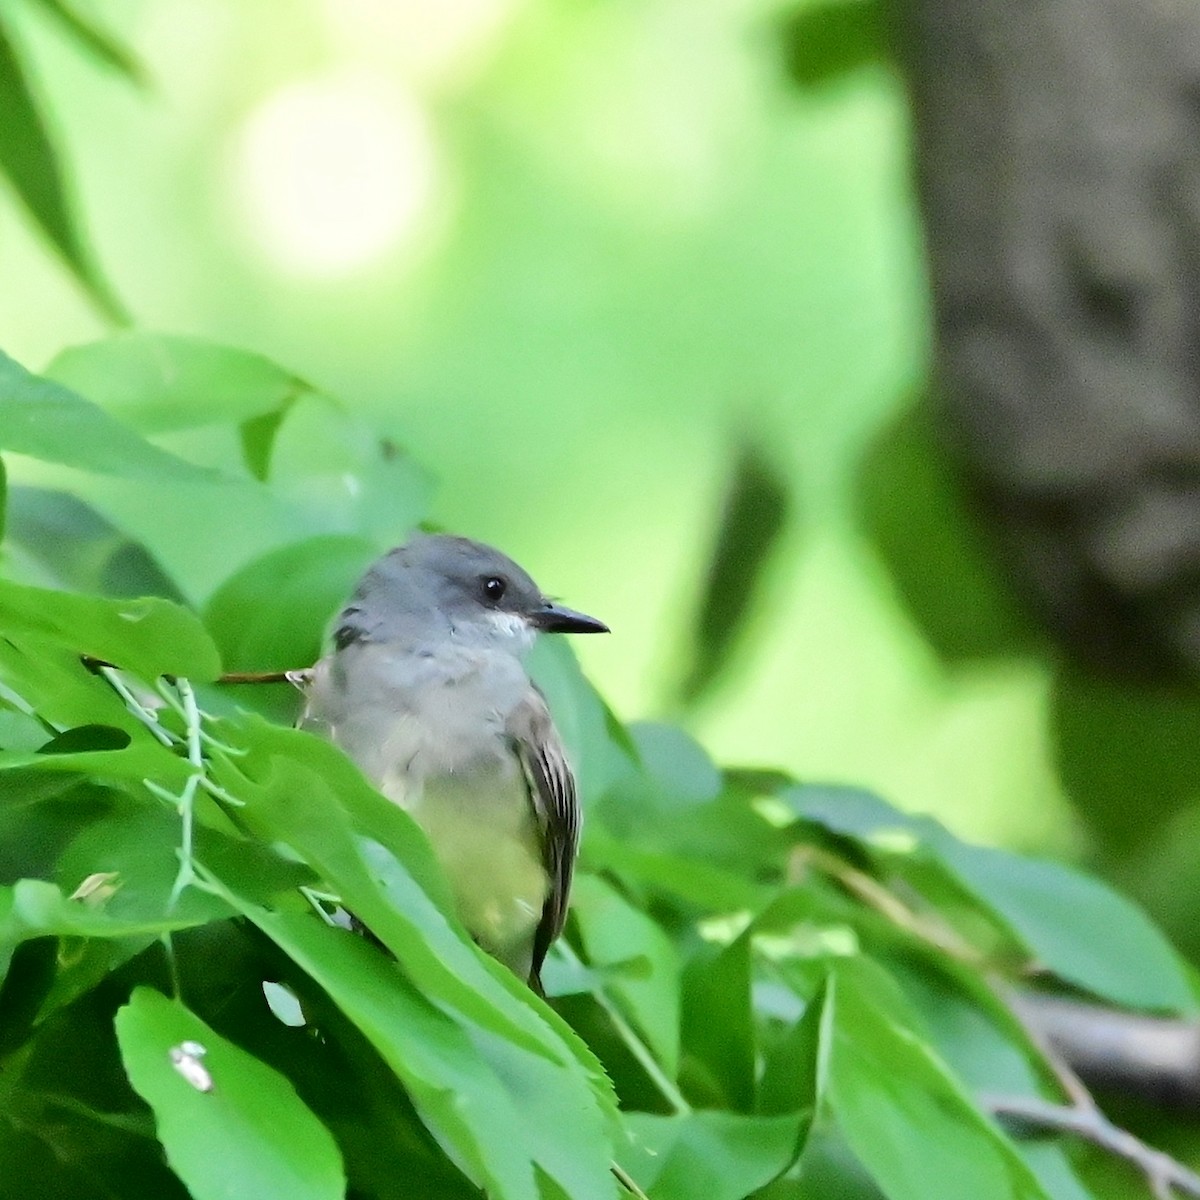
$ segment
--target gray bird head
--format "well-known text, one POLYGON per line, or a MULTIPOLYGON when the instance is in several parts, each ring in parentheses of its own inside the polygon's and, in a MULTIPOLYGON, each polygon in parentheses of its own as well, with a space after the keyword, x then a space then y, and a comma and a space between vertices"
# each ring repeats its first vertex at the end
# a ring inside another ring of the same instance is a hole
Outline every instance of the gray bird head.
POLYGON ((418 534, 374 563, 361 580, 348 606, 343 610, 334 637, 338 649, 357 641, 419 641, 438 636, 510 646, 517 652, 528 648, 537 632, 608 633, 607 626, 596 619, 554 603, 543 594, 525 570, 496 549, 460 536, 418 534))

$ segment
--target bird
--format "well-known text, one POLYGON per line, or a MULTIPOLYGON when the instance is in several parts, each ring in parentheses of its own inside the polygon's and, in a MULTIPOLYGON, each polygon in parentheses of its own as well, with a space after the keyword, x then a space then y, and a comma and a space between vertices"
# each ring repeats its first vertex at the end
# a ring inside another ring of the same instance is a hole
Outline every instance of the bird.
POLYGON ((425 832, 449 882, 458 917, 479 946, 542 994, 541 973, 546 954, 565 924, 581 825, 581 810, 572 768, 544 696, 528 675, 523 660, 540 633, 609 633, 604 622, 551 601, 521 566, 495 548, 462 536, 420 533, 371 564, 333 625, 331 649, 307 674, 301 726, 337 744, 384 795, 407 811, 425 832))

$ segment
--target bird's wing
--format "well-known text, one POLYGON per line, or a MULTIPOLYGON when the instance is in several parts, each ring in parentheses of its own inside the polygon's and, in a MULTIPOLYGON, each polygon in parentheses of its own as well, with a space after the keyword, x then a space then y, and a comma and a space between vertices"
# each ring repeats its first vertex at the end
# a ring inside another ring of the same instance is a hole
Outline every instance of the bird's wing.
POLYGON ((549 878, 549 891, 535 935, 532 960, 531 983, 538 985, 541 966, 550 945, 562 930, 565 921, 580 832, 582 815, 573 775, 563 747, 542 694, 532 686, 528 695, 510 714, 507 731, 526 775, 530 796, 542 835, 543 859, 549 878))

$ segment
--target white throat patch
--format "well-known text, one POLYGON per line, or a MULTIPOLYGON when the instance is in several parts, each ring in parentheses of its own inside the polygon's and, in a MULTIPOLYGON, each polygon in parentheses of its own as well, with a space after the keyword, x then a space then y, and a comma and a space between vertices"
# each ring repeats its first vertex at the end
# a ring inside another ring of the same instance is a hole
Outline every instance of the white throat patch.
POLYGON ((494 610, 487 615, 497 641, 506 642, 521 654, 531 647, 536 637, 536 631, 525 617, 519 614, 498 610, 494 610))

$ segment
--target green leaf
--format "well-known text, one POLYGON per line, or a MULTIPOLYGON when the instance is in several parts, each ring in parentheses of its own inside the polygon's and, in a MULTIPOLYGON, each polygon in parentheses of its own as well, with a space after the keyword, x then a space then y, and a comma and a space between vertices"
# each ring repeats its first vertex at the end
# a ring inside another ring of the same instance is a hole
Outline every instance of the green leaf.
POLYGON ((574 770, 581 800, 586 810, 610 789, 615 781, 628 773, 633 754, 631 745, 591 683, 584 677, 568 639, 559 637, 542 637, 525 660, 531 675, 544 693, 574 770))
POLYGON ((40 5, 55 18, 80 47, 94 59, 117 72, 134 84, 141 85, 146 84, 146 75, 143 68, 128 48, 117 40, 101 26, 79 12, 64 0, 36 0, 40 5))
POLYGON ((0 771, 12 798, 14 775, 22 779, 30 773, 75 773, 99 782, 118 780, 139 782, 148 777, 167 787, 182 787, 191 769, 185 760, 154 739, 147 737, 135 743, 128 731, 107 725, 91 724, 65 730, 33 751, 0 751, 0 771))
MULTIPOLYGON (((93 404, 58 383, 33 375, 0 351, 0 449, 83 470, 146 479, 163 479, 178 482, 216 480, 215 474, 156 447, 93 404)), ((2 81, 0 77, 0 111, 4 111, 2 100, 2 81)), ((6 122, 0 122, 0 146, 6 122)))
MULTIPOLYGON (((59 384, 65 380, 105 407, 92 413, 163 461, 180 463, 185 475, 140 476, 135 483, 116 472, 81 482, 71 473, 50 473, 49 480, 63 490, 84 492, 89 505, 144 548, 190 600, 207 596, 237 568, 270 552, 321 534, 345 534, 365 538, 376 554, 400 540, 426 514, 431 488, 428 477, 404 454, 303 381, 259 356, 189 338, 132 334, 64 352, 50 368, 55 381, 42 383, 86 404, 59 384), (192 465, 138 439, 104 410, 159 438, 177 452, 230 473, 192 465), (232 464, 243 459, 253 479, 232 464)), ((99 470, 97 463, 54 444, 45 456, 99 470)), ((0 446, 4 439, 4 410, 0 405, 0 446)))
POLYGON ((168 915, 160 904, 154 913, 127 918, 111 914, 103 908, 90 906, 82 901, 68 899, 56 885, 45 881, 28 879, 0 889, 0 965, 5 964, 13 949, 22 942, 45 936, 72 936, 108 939, 144 934, 155 934, 188 927, 211 919, 211 911, 198 914, 181 911, 168 915))
POLYGON ((826 1034, 822 1027, 825 1014, 829 1011, 825 1005, 827 979, 806 1006, 802 1015, 763 1055, 763 1070, 758 1089, 757 1111, 765 1116, 801 1111, 811 1113, 816 1110, 820 1087, 826 1082, 820 1078, 821 1044, 826 1034))
POLYGON ((738 872, 722 869, 696 857, 643 850, 623 839, 614 837, 597 821, 586 824, 582 860, 589 869, 596 871, 614 871, 627 881, 681 899, 706 912, 756 911, 765 904, 774 889, 760 884, 738 872))
POLYGON ((727 667, 746 626, 776 548, 792 517, 792 498, 787 480, 761 445, 746 442, 740 447, 710 554, 698 612, 688 645, 690 660, 679 693, 685 704, 694 704, 709 693, 727 667))
POLYGON ((629 726, 629 733, 643 768, 669 802, 682 806, 703 804, 716 798, 722 787, 721 775, 709 756, 695 740, 678 727, 656 722, 635 722, 629 726))
POLYGON ((617 892, 593 875, 577 875, 574 884, 571 907, 589 962, 599 968, 640 962, 647 969, 638 972, 614 973, 606 989, 643 1035, 671 1078, 678 1070, 680 989, 680 963, 673 944, 656 922, 627 903, 617 892))
POLYGON ((111 319, 124 320, 123 310, 91 259, 72 214, 55 149, 17 53, 4 27, 0 25, 0 136, 0 171, 8 180, 22 203, 99 308, 111 319))
POLYGON ((965 885, 998 915, 1039 962, 1063 979, 1124 1006, 1194 1012, 1198 1006, 1183 963, 1160 932, 1137 906, 1105 885, 1065 865, 1029 859, 946 839, 938 852, 965 885))
POLYGON ((182 1006, 147 988, 137 988, 115 1019, 121 1053, 130 1082, 154 1110, 158 1134, 171 1165, 196 1200, 226 1200, 235 1194, 281 1200, 340 1200, 346 1189, 340 1156, 330 1133, 304 1105, 286 1078, 224 1038, 182 1006), (197 1077, 191 1082, 173 1062, 172 1056, 187 1055, 189 1042, 204 1050, 184 1061, 198 1063, 197 1077))
POLYGON ((613 1200, 616 1187, 607 1170, 612 1151, 604 1134, 606 1116, 591 1081, 579 1071, 551 1061, 481 1027, 460 1024, 416 991, 403 972, 364 940, 305 916, 284 916, 246 905, 243 912, 327 992, 330 998, 363 1033, 403 1081, 424 1123, 460 1168, 495 1200, 538 1200, 535 1166, 555 1181, 572 1200, 613 1200))
POLYGON ((240 425, 269 415, 280 419, 302 395, 314 393, 309 384, 260 355, 185 336, 129 332, 98 342, 67 349, 57 356, 46 370, 46 376, 76 391, 143 434, 152 435, 211 425, 240 425))
POLYGON ((422 991, 462 1017, 555 1063, 574 1060, 609 1095, 599 1064, 565 1026, 549 1027, 544 1018, 555 1019, 515 977, 479 951, 451 917, 450 893, 423 832, 401 808, 382 797, 338 749, 301 731, 280 729, 247 714, 215 726, 220 735, 249 752, 232 759, 214 758, 219 781, 247 804, 238 815, 269 840, 290 844, 335 889, 350 910, 383 942, 422 991))
POLYGON ((57 638, 10 630, 6 638, 0 638, 0 680, 34 710, 42 721, 62 727, 98 722, 125 729, 137 738, 150 736, 105 680, 85 667, 76 649, 63 645, 57 638))
POLYGON ((1195 1011, 1196 1001, 1184 963, 1140 909, 1107 886, 1065 865, 1037 860, 961 842, 931 818, 904 815, 871 794, 856 789, 829 787, 800 787, 778 794, 793 812, 836 833, 856 838, 881 864, 903 872, 906 861, 939 863, 954 883, 976 899, 1041 965, 1073 984, 1127 1006, 1195 1011))
POLYGON ((766 1117, 745 1116, 726 1112, 714 1111, 665 1116, 637 1113, 626 1116, 630 1137, 629 1147, 621 1152, 620 1161, 640 1186, 658 1200, 741 1200, 782 1173, 795 1160, 805 1123, 795 1114, 766 1117))
POLYGON ((149 682, 164 674, 187 677, 200 681, 214 680, 221 670, 219 654, 200 621, 184 608, 157 598, 118 600, 26 587, 0 580, 0 624, 13 639, 29 634, 54 640, 74 652, 117 665, 149 682))
MULTIPOLYGON (((952 663, 1036 652, 1042 640, 1033 621, 1021 605, 959 478, 935 428, 931 402, 926 400, 894 422, 875 443, 860 471, 858 505, 865 532, 884 561, 901 598, 924 637, 943 660, 952 663)), ((817 13, 873 14, 877 5, 872 1, 852 0, 836 9, 820 8, 817 13)))
POLYGON ((854 1151, 890 1200, 923 1200, 947 1194, 947 1181, 953 1180, 954 1195, 969 1195, 975 1200, 1046 1200, 1046 1195, 1016 1149, 982 1113, 928 1045, 894 1022, 868 997, 851 965, 832 974, 825 994, 820 1053, 821 1097, 854 1151))
MULTIPOLYGON (((113 894, 90 910, 131 926, 130 933, 153 929, 161 921, 185 927, 227 917, 232 913, 227 903, 211 893, 187 887, 171 906, 170 897, 179 866, 180 822, 178 814, 161 801, 127 803, 114 812, 88 824, 64 850, 55 868, 55 878, 65 891, 78 889, 87 879, 103 874, 113 894)), ((196 832, 198 857, 206 858, 217 833, 199 828, 196 832)))
POLYGON ((877 0, 827 0, 817 4, 807 4, 790 14, 783 32, 788 75, 800 88, 813 89, 841 79, 853 71, 878 62, 886 56, 888 48, 883 7, 877 0))
POLYGON ((247 565, 223 583, 205 607, 204 619, 218 646, 228 670, 279 670, 309 667, 320 655, 325 625, 349 595, 357 579, 377 552, 373 543, 361 537, 346 535, 324 535, 272 551, 247 565))
POLYGON ((393 441, 381 437, 365 423, 353 418, 321 395, 305 396, 289 410, 274 439, 270 468, 271 486, 307 517, 307 532, 348 532, 370 538, 381 551, 399 543, 427 514, 433 487, 431 477, 393 441))
POLYGON ((180 602, 182 595, 146 550, 78 498, 63 491, 18 485, 9 492, 8 516, 7 573, 14 581, 70 591, 97 592, 111 596, 129 597, 155 595, 180 602))
POLYGON ((703 1094, 706 1102, 719 1103, 736 1111, 750 1112, 754 1105, 757 1064, 757 1048, 751 1000, 751 935, 748 929, 726 946, 716 950, 705 947, 690 960, 684 972, 682 994, 681 1041, 684 1054, 682 1076, 690 1094, 703 1094))

